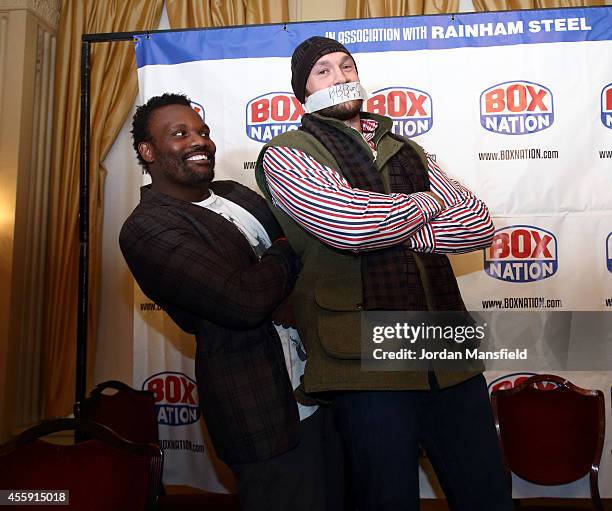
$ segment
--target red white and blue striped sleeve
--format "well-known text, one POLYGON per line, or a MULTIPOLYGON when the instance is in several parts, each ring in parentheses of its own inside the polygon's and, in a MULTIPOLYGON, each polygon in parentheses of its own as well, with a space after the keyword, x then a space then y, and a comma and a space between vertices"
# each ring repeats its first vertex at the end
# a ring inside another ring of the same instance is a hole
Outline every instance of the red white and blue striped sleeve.
POLYGON ((345 178, 336 171, 318 162, 302 151, 286 147, 270 147, 264 155, 263 164, 269 188, 274 204, 286 213, 309 232, 325 243, 335 248, 355 251, 377 249, 402 243, 438 215, 442 209, 435 199, 423 192, 408 195, 400 194, 383 194, 351 188, 345 178))
POLYGON ((430 158, 428 158, 428 175, 430 183, 430 190, 440 197, 448 207, 463 201, 467 193, 471 193, 457 182, 453 180, 443 172, 437 164, 430 158))
POLYGON ((413 250, 422 252, 457 253, 474 251, 490 245, 494 230, 487 207, 467 189, 449 177, 431 159, 428 166, 431 191, 437 194, 447 206, 444 212, 434 199, 424 192, 409 194, 381 194, 351 188, 345 178, 333 169, 321 164, 302 151, 285 147, 271 147, 264 154, 263 164, 273 202, 308 231, 324 242, 336 248, 357 251, 387 247, 406 241, 413 250))
POLYGON ((470 191, 458 182, 447 176, 431 158, 428 165, 430 184, 430 189, 444 200, 447 207, 441 214, 425 225, 408 240, 410 248, 416 251, 432 253, 465 253, 485 248, 490 246, 495 229, 488 210, 487 206, 470 191))

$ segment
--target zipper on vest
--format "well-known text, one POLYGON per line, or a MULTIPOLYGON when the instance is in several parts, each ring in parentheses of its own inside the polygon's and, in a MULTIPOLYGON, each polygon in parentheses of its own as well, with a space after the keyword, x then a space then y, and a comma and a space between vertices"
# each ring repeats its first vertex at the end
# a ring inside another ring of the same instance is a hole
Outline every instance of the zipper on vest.
POLYGON ((373 157, 373 161, 376 161, 377 157, 377 150, 372 148, 372 147, 365 137, 362 132, 358 132, 361 136, 361 137, 364 141, 372 153, 373 157))
POLYGON ((373 160, 371 161, 376 161, 377 157, 377 150, 372 148, 366 139, 362 132, 361 132, 356 129, 345 124, 344 125, 349 131, 349 133, 353 132, 357 134, 359 137, 360 141, 363 141, 368 149, 372 154, 373 156, 373 160))

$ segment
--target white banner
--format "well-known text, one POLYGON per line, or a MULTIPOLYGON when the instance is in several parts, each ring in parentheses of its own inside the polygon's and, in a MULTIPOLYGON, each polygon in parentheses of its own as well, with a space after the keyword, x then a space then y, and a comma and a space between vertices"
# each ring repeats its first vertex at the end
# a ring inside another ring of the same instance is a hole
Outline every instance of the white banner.
POLYGON ((134 290, 134 387, 152 391, 155 398, 158 422, 160 445, 164 452, 164 466, 163 481, 165 485, 182 485, 220 492, 227 492, 219 473, 224 469, 216 470, 220 462, 210 450, 211 444, 205 440, 206 431, 199 407, 194 371, 195 349, 194 337, 182 331, 161 308, 149 300, 135 283, 134 290))
MULTIPOLYGON (((136 39, 141 102, 164 92, 186 93, 203 113, 217 147, 217 178, 238 180, 256 190, 253 170, 260 148, 276 134, 298 127, 303 109, 290 90, 290 56, 296 45, 312 35, 332 36, 344 44, 355 57, 361 82, 369 94, 365 109, 392 117, 396 133, 415 139, 450 174, 465 184, 490 206, 498 230, 491 249, 451 258, 467 307, 472 310, 612 310, 612 7, 588 8, 392 18, 155 33, 136 39)), ((161 311, 139 311, 135 328, 135 382, 146 387, 157 372, 193 380, 193 339, 178 350, 161 311)), ((168 478, 208 489, 219 487, 204 456, 198 455, 202 467, 196 470, 189 460, 178 469, 167 452, 168 478)), ((558 495, 584 497, 590 493, 586 479, 557 490, 515 483, 515 497, 558 495)), ((569 375, 575 384, 605 391, 609 419, 611 374, 582 372, 569 375)), ((612 498, 611 428, 609 420, 600 473, 601 496, 612 498)), ((172 437, 189 439, 193 445, 202 445, 197 428, 169 425, 172 437)), ((432 496, 434 490, 423 477, 422 496, 432 496)), ((171 404, 165 394, 159 409, 171 404)), ((492 383, 505 375, 488 374, 492 383)), ((190 450, 181 450, 176 457, 182 459, 190 450)))

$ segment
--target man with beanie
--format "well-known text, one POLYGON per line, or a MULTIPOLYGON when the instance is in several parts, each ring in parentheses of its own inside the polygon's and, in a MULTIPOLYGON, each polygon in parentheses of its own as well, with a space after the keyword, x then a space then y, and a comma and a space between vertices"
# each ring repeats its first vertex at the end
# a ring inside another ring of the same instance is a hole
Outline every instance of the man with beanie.
POLYGON ((258 183, 303 265, 293 296, 296 324, 309 355, 303 382, 308 393, 326 393, 333 401, 334 413, 351 465, 353 493, 359 511, 419 510, 418 458, 421 446, 425 449, 453 511, 508 511, 512 509, 488 397, 487 386, 481 371, 363 371, 361 367, 361 311, 466 311, 447 254, 481 250, 491 243, 494 228, 485 204, 440 169, 415 142, 392 134, 390 118, 360 111, 366 96, 353 58, 344 45, 325 37, 312 37, 296 47, 291 60, 293 92, 306 109, 300 130, 283 133, 264 146, 258 160, 256 174, 258 183))

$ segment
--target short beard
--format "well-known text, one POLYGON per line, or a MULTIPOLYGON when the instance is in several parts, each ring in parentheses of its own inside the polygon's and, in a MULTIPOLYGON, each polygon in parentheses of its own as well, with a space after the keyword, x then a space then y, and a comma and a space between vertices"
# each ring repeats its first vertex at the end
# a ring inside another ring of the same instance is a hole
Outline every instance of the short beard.
POLYGON ((215 159, 211 157, 211 164, 209 169, 209 173, 199 173, 190 168, 185 160, 179 160, 174 157, 162 157, 158 159, 159 167, 164 169, 165 173, 174 177, 174 181, 177 178, 185 184, 194 185, 200 185, 204 183, 211 183, 214 179, 214 173, 215 159))
POLYGON ((360 113, 363 103, 363 99, 358 99, 356 100, 352 100, 322 109, 316 112, 322 116, 334 118, 343 121, 351 120, 360 113))

